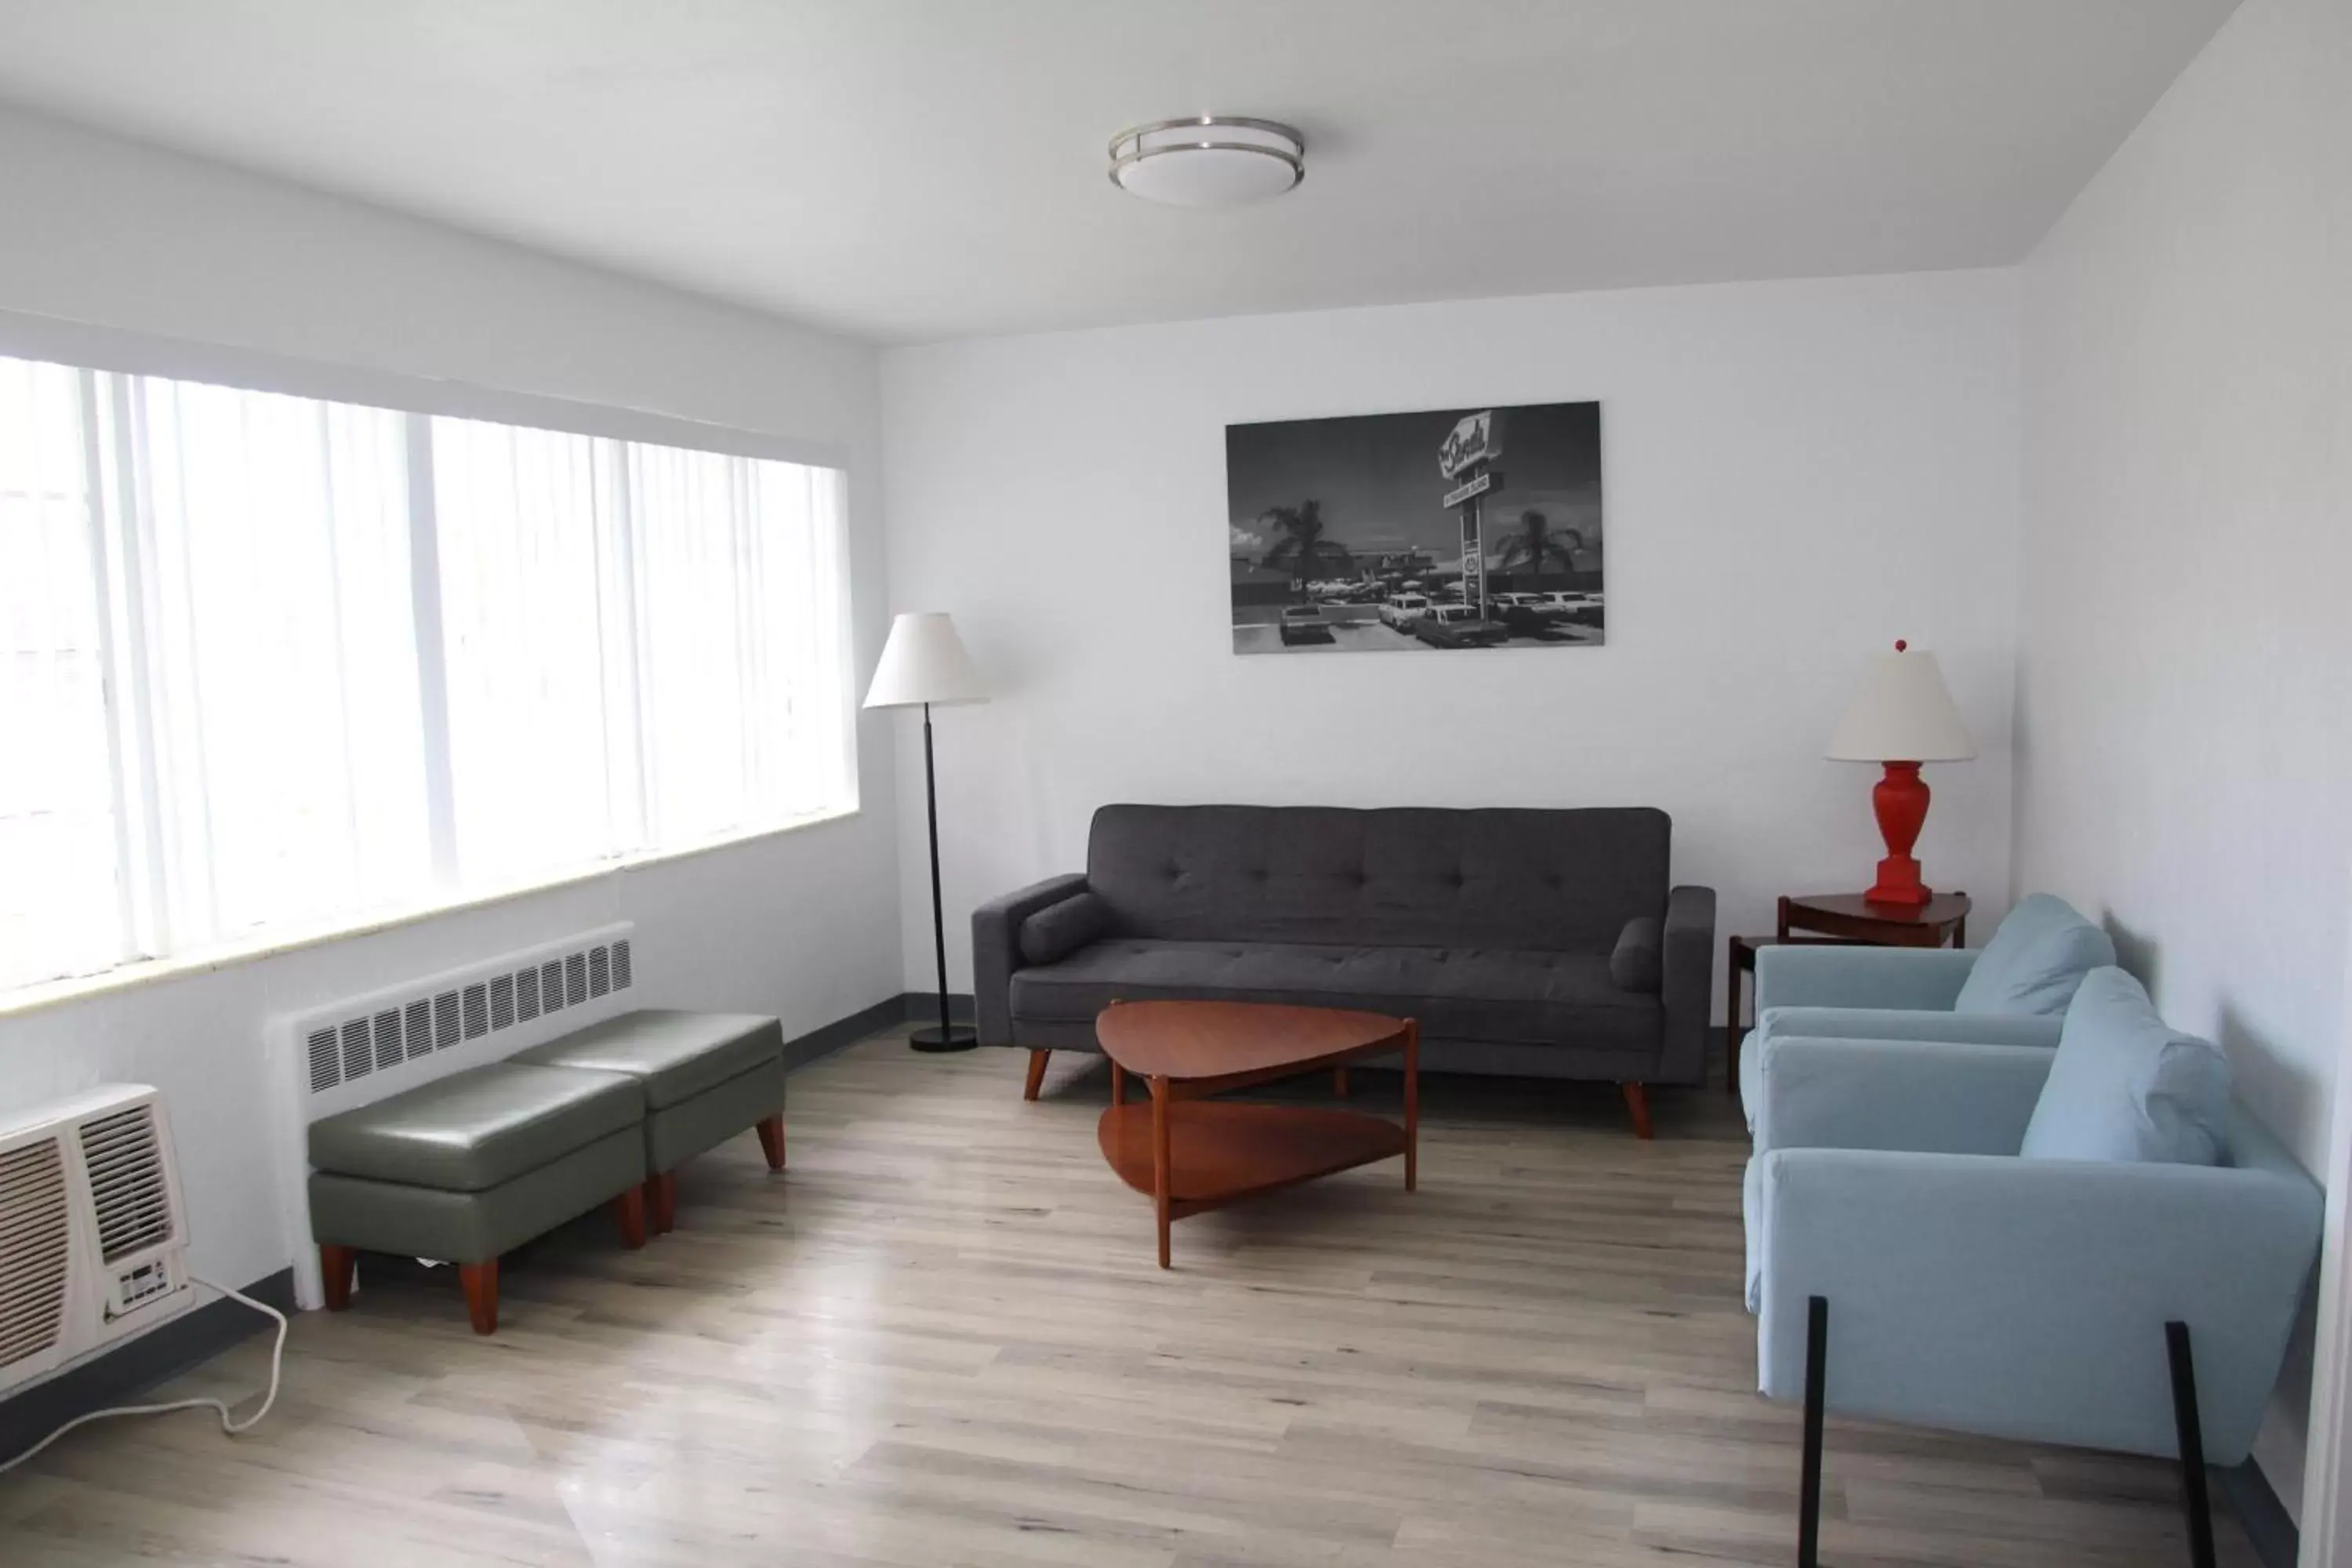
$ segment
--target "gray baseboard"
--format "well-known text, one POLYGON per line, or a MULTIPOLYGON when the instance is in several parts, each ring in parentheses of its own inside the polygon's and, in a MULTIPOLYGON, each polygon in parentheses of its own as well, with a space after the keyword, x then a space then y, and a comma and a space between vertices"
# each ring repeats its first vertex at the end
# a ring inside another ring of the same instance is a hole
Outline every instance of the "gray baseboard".
POLYGON ((2260 1562, 2267 1568, 2295 1568, 2299 1552, 2299 1531, 2260 1468, 2251 1458, 2236 1466, 2217 1468, 2211 1473, 2221 1493, 2240 1521, 2260 1562))
MULTIPOLYGON (((226 1299, 215 1299, 115 1349, 0 1402, 0 1460, 15 1457, 65 1423, 90 1411, 138 1402, 142 1394, 257 1333, 273 1331, 271 1323, 251 1310, 226 1299)), ((242 1289, 244 1293, 289 1314, 294 1310, 291 1268, 288 1268, 242 1289)), ((210 1417, 192 1413, 185 1419, 202 1421, 210 1417)))
MULTIPOLYGON (((937 994, 903 993, 784 1043, 783 1058, 787 1072, 807 1065, 855 1043, 903 1025, 919 1025, 937 1021, 937 994)), ((950 1021, 970 1023, 975 1015, 971 995, 950 994, 949 1001, 950 1021)))
MULTIPOLYGON (((914 993, 903 993, 898 1000, 903 1009, 903 1020, 915 1025, 936 1024, 938 1010, 938 994, 932 992, 914 993)), ((950 1019, 955 1023, 971 1023, 977 1015, 974 999, 971 994, 950 993, 948 997, 950 1019)))

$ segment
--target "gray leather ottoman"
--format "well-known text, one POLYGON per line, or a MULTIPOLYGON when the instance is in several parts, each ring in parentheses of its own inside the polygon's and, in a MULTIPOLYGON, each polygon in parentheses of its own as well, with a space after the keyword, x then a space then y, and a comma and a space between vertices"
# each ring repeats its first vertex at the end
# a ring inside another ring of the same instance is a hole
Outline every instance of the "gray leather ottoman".
POLYGON ((627 1246, 644 1245, 645 1096, 637 1081, 614 1074, 499 1062, 467 1070, 313 1123, 309 1130, 310 1199, 329 1310, 348 1307, 358 1249, 457 1262, 476 1332, 490 1334, 497 1325, 497 1267, 499 1255, 600 1204, 611 1202, 627 1246))
POLYGON ((674 1228, 677 1169, 685 1161, 747 1130, 757 1130, 771 1170, 782 1169, 784 1162, 782 1038, 779 1020, 767 1016, 645 1009, 620 1016, 517 1054, 510 1061, 625 1075, 642 1087, 646 1106, 644 1134, 647 1206, 656 1233, 674 1228))

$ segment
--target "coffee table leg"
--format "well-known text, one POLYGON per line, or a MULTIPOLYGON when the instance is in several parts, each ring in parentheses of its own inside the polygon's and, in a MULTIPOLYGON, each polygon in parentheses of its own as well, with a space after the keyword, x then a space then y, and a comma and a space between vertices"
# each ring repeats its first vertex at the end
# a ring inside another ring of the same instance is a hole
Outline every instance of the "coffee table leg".
POLYGON ((1417 1190, 1418 1077, 1418 1021, 1407 1020, 1403 1057, 1403 1083, 1405 1133, 1405 1187, 1408 1192, 1417 1190))
POLYGON ((1154 1201, 1156 1216, 1159 1268, 1171 1268, 1171 1163, 1168 1079, 1156 1075, 1148 1080, 1152 1097, 1152 1120, 1154 1159, 1154 1201))
POLYGON ((1125 1104, 1125 1072, 1114 1058, 1110 1063, 1110 1100, 1113 1106, 1121 1106, 1125 1104))

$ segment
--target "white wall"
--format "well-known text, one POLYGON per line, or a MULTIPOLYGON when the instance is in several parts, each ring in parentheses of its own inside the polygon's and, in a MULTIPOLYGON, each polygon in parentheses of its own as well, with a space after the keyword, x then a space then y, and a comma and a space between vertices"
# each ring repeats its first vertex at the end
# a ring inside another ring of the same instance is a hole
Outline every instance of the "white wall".
MULTIPOLYGON (((1769 931, 1777 893, 1862 886, 1880 849, 1867 805, 1870 771, 1820 757, 1866 654, 1902 636, 1938 651, 1982 756, 1929 771, 1937 798, 1919 850, 1932 881, 1976 894, 1990 919, 2007 903, 2018 448, 2013 275, 1990 272, 1651 290, 1318 312, 963 342, 887 352, 883 369, 894 606, 950 610, 1003 694, 989 707, 941 710, 942 831, 954 984, 969 985, 967 913, 976 901, 1082 861, 1089 813, 1111 800, 1433 805, 1654 804, 1675 818, 1675 876, 1720 889, 1722 931, 1769 931), (1454 656, 1237 657, 1230 651, 1223 427, 1227 422, 1596 397, 1602 402, 1610 617, 1607 646, 1454 656)), ((909 726, 901 762, 901 869, 909 986, 931 984, 919 738, 909 726)))
MULTIPOLYGON (((867 349, 501 245, 11 111, 0 117, 0 308, 289 355, 656 412, 820 443, 845 458, 860 668, 877 653, 887 598, 880 539, 875 356, 867 349)), ((166 1091, 185 1169, 197 1270, 239 1285, 287 1264, 274 1216, 261 1048, 266 1017, 616 919, 635 920, 648 1001, 779 1013, 788 1033, 805 1031, 893 995, 899 990, 891 746, 873 720, 861 726, 860 767, 867 809, 858 816, 383 933, 14 1016, 0 1016, 0 1112, 108 1079, 153 1082, 166 1091)))
MULTIPOLYGON (((2024 490, 2015 881, 2061 893, 2108 924, 2169 1020, 2227 1047, 2242 1094, 2315 1171, 2326 1154, 2330 1086, 2347 1031, 2343 1000, 2352 793, 2352 470, 2347 470, 2347 172, 2352 162, 2344 106, 2351 85, 2340 7, 2325 0, 2249 0, 2044 239, 2023 270, 2024 490)), ((2301 1394, 2293 1368, 2260 1453, 2275 1488, 2294 1506, 2300 1469, 2301 1394)))

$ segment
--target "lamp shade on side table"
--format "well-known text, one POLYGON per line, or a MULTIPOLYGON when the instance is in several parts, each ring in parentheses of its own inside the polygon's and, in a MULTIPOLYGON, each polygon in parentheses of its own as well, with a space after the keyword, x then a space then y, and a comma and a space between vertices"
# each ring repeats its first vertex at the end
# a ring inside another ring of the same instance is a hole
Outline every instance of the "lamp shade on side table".
POLYGON ((1912 650, 1899 640, 1892 652, 1875 656, 1867 666, 1826 751, 1832 760, 1879 763, 1885 773, 1873 792, 1873 805, 1888 855, 1878 862, 1876 879, 1864 897, 1873 903, 1899 906, 1925 905, 1932 896, 1911 853, 1929 808, 1930 790, 1919 774, 1923 763, 1973 759, 1975 749, 1932 653, 1912 650))

